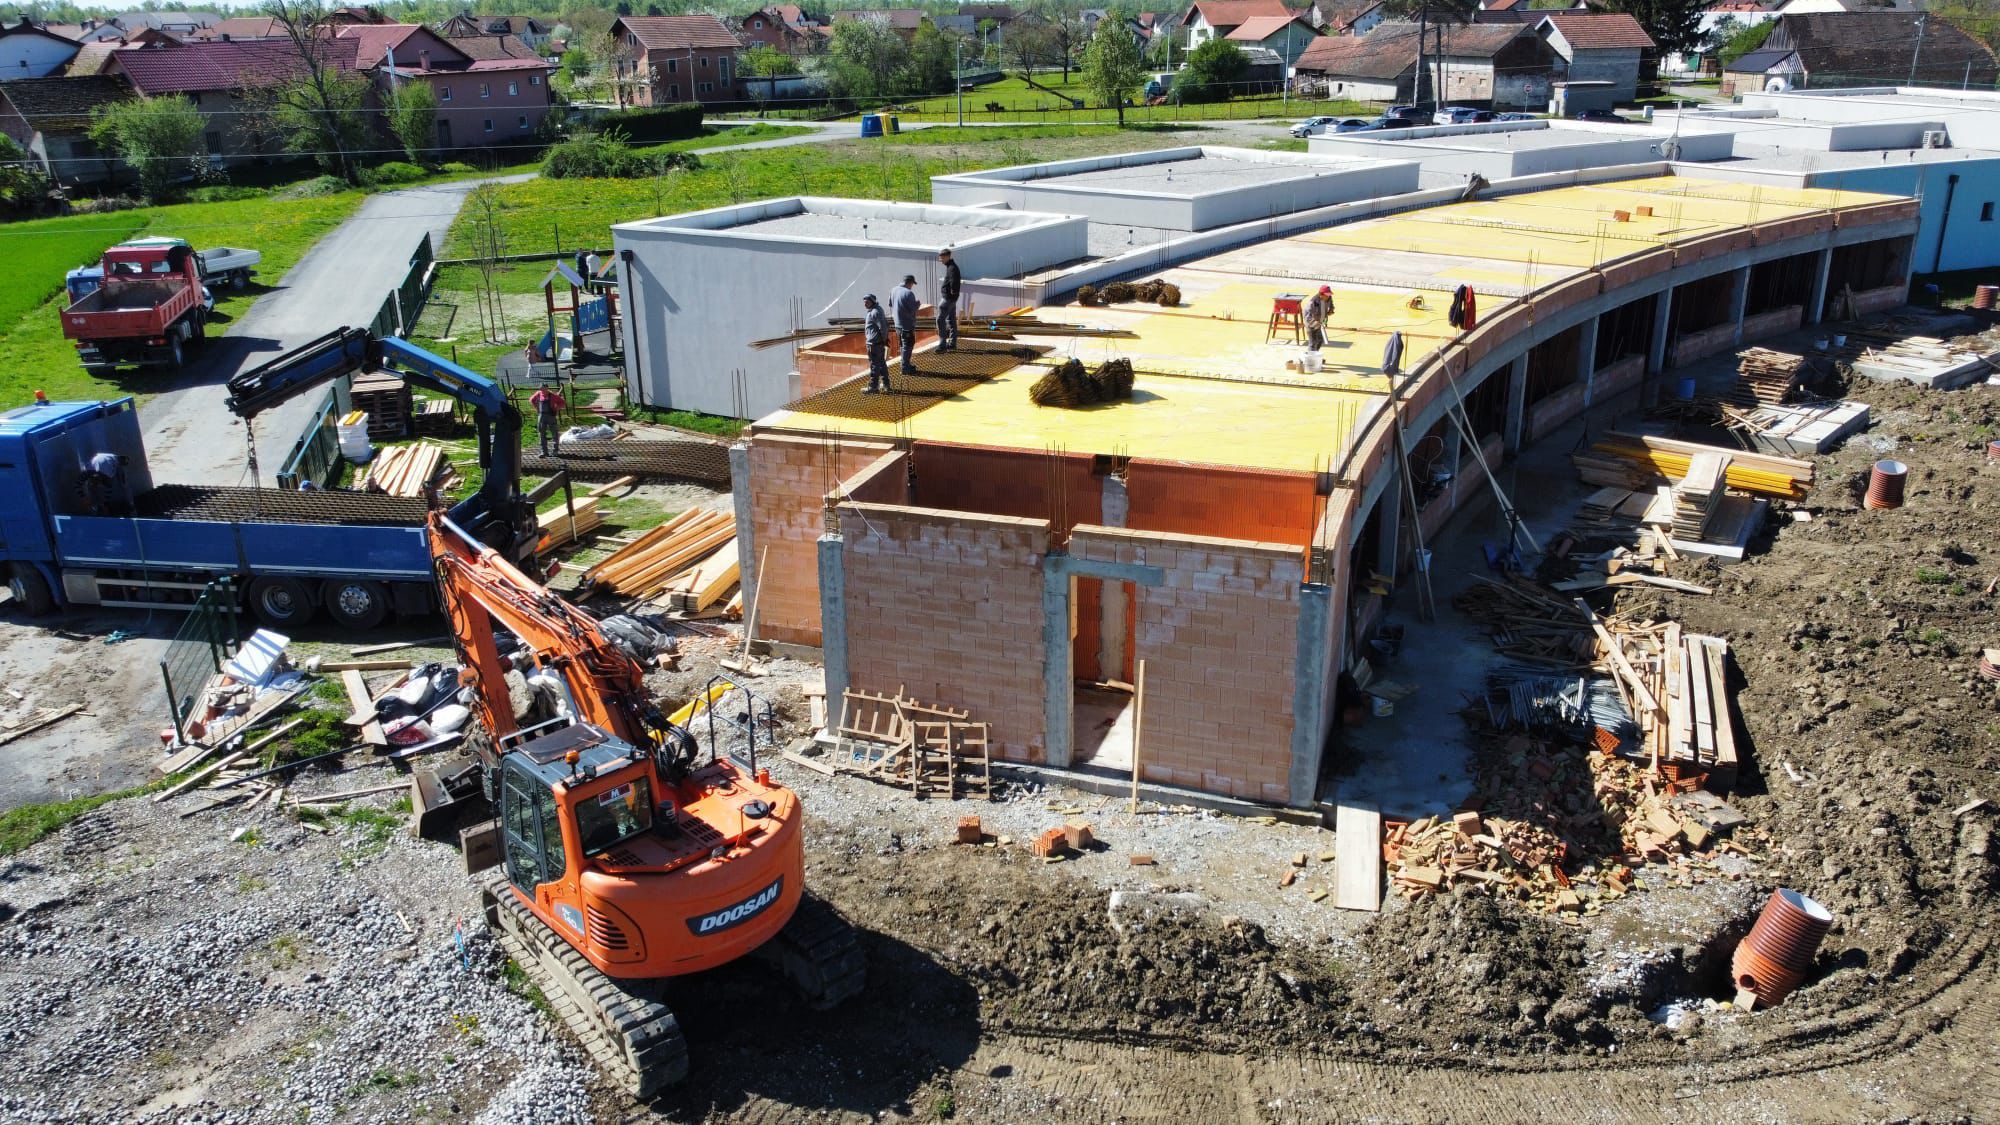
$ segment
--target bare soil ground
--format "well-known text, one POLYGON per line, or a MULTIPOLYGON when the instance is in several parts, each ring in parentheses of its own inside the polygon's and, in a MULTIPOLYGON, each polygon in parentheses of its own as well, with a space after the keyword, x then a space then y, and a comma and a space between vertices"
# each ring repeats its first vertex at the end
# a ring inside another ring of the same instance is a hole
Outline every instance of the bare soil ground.
MULTIPOLYGON (((2000 466, 1983 453, 2000 428, 2000 387, 1936 394, 1864 384, 1850 393, 1875 405, 1876 426, 1821 462, 1808 520, 1786 524, 1744 564, 1680 574, 1716 588, 1712 597, 1652 593, 1663 613, 1732 641, 1751 763, 1733 800, 1771 843, 1733 878, 1637 893, 1575 928, 1476 893, 1392 903, 1379 915, 1340 914, 1304 893, 1327 884, 1331 833, 1181 811, 1131 817, 1118 803, 1065 791, 1017 791, 998 803, 943 802, 777 763, 808 804, 811 884, 862 929, 873 987, 835 1013, 802 1012, 777 980, 746 964, 674 984, 670 996, 693 1046, 693 1078, 654 1105, 636 1106, 601 1084, 566 1038, 516 989, 478 928, 455 854, 352 811, 319 835, 274 808, 182 816, 190 802, 119 801, 0 865, 0 1117, 18 1120, 639 1120, 1354 1120, 1985 1120, 2000 1114, 2000 980, 1995 977, 1996 806, 1953 814, 1976 797, 2000 798, 2000 687, 1977 677, 1979 648, 1999 644, 2000 466), (1774 885, 1806 891, 1837 914, 1813 980, 1775 1012, 1712 1010, 1671 1030, 1648 1016, 1663 1003, 1726 995, 1718 966, 1774 885), (1026 852, 1032 830, 1080 817, 1098 825, 1104 848, 1051 866, 1026 852), (1855 484, 1889 448, 1912 467, 1905 508, 1864 512, 1855 484), (973 812, 1009 845, 953 845, 952 825, 973 812), (1304 879, 1281 894, 1275 881, 1298 851, 1310 854, 1304 879)), ((732 642, 722 637, 683 641, 684 671, 652 677, 664 698, 691 695, 732 642)), ((807 666, 779 660, 758 684, 802 734, 807 666)), ((356 788, 388 773, 302 778, 298 791, 356 788)), ((387 796, 354 803, 399 817, 387 796)))

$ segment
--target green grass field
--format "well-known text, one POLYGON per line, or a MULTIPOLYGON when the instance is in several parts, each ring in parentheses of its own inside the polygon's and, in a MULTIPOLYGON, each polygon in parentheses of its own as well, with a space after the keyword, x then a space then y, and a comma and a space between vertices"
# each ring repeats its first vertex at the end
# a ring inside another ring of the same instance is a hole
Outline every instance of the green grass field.
POLYGON ((242 293, 219 292, 211 334, 219 334, 321 237, 358 208, 364 194, 355 192, 304 200, 278 201, 265 198, 227 202, 182 204, 106 214, 12 223, 0 227, 0 259, 10 262, 17 278, 0 297, 0 323, 8 326, 0 335, 0 409, 27 402, 39 388, 55 399, 89 399, 148 393, 149 372, 128 370, 109 380, 88 375, 76 361, 73 344, 62 337, 59 320, 63 274, 114 242, 137 236, 180 236, 198 247, 233 244, 262 251, 258 282, 242 293))
MULTIPOLYGON (((1116 124, 1117 111, 1099 105, 1074 72, 1066 84, 1059 74, 1037 75, 1036 83, 1047 90, 1033 88, 1016 75, 964 93, 965 122, 1028 121, 1053 123, 1116 124), (1086 109, 1072 109, 1067 97, 1085 101, 1086 109), (989 102, 1002 107, 998 113, 987 108, 989 102)), ((1125 123, 1241 120, 1276 117, 1304 117, 1319 114, 1350 116, 1373 116, 1381 107, 1358 102, 1292 97, 1274 93, 1241 97, 1218 103, 1127 107, 1125 123)), ((953 94, 902 103, 901 117, 914 121, 957 120, 959 102, 953 94)))
MULTIPOLYGON (((1176 136, 1200 137, 1192 132, 1105 129, 1076 131, 1064 128, 993 137, 988 129, 952 131, 951 139, 928 138, 923 130, 894 146, 859 139, 707 156, 701 169, 645 179, 538 180, 496 186, 497 218, 506 254, 554 251, 560 226, 561 246, 573 248, 579 238, 607 240, 611 224, 773 197, 815 195, 929 201, 931 176, 1054 159, 1156 148, 1173 144, 1176 136)), ((455 222, 441 257, 470 257, 483 224, 478 205, 467 205, 455 222)))
POLYGON ((673 152, 686 152, 801 135, 818 131, 808 126, 784 126, 759 123, 722 127, 705 127, 702 135, 657 145, 635 148, 634 151, 648 155, 673 152))

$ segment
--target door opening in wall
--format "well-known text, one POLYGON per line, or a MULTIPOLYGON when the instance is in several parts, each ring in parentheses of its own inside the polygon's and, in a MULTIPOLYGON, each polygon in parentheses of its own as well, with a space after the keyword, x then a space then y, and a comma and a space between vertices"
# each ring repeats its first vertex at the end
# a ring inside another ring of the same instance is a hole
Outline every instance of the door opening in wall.
POLYGON ((1081 577, 1071 580, 1072 747, 1074 764, 1124 772, 1131 769, 1135 695, 1132 686, 1133 611, 1137 590, 1134 583, 1081 577))

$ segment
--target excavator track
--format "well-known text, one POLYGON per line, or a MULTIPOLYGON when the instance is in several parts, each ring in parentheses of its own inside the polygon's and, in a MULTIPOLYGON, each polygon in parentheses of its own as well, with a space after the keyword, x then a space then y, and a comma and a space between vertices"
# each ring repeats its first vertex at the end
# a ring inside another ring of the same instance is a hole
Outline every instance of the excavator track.
POLYGON ((689 1066, 685 1041, 673 1012, 657 998, 649 984, 616 981, 595 968, 571 945, 553 932, 521 903, 500 867, 481 876, 482 907, 489 925, 505 951, 525 971, 604 1073, 637 1099, 648 1099, 686 1076, 689 1066))
POLYGON ((866 964, 852 925, 825 902, 808 893, 802 897, 797 911, 780 933, 757 951, 756 956, 775 962, 813 1010, 827 1010, 858 994, 865 985, 866 964))

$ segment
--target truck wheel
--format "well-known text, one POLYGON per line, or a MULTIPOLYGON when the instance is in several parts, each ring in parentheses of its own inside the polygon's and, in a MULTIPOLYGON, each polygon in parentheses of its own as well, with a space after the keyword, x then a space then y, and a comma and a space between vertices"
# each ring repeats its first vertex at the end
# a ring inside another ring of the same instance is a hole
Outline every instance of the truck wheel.
POLYGON ((27 563, 17 563, 12 567, 8 584, 14 600, 28 616, 44 616, 53 612, 56 607, 51 589, 46 579, 38 569, 27 563))
POLYGON ((183 366, 184 356, 184 348, 181 334, 176 333, 170 337, 169 345, 170 349, 170 366, 177 368, 183 366))
POLYGON ((235 290, 241 291, 247 288, 249 281, 248 271, 243 269, 232 271, 229 280, 230 287, 235 290))
POLYGON ((276 629, 295 627, 310 620, 316 612, 305 584, 299 580, 287 577, 265 577, 253 581, 248 592, 251 610, 264 625, 276 629))
POLYGON ((374 629, 386 618, 389 608, 387 591, 380 583, 356 579, 327 580, 322 589, 322 603, 335 623, 350 630, 364 631, 374 629))

